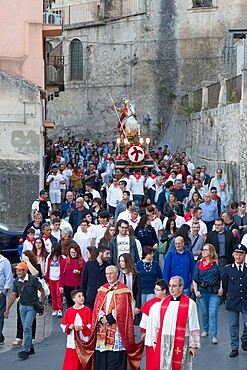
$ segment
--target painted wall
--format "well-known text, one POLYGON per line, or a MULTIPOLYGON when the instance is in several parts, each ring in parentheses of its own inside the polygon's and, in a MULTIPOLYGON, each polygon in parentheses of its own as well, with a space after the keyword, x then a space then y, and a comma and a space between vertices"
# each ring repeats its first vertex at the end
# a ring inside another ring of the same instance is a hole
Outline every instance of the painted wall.
POLYGON ((42 34, 43 0, 13 0, 9 1, 0 1, 0 32, 1 36, 0 41, 0 70, 4 70, 14 76, 21 77, 42 87, 43 85, 43 57, 42 34))

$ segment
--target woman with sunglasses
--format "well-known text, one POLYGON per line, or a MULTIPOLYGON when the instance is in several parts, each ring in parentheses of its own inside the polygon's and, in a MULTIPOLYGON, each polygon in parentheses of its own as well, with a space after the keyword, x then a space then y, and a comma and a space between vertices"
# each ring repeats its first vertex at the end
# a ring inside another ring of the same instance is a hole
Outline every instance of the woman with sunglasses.
POLYGON ((217 329, 218 311, 221 300, 221 296, 223 295, 222 282, 222 277, 223 269, 220 259, 219 261, 214 246, 211 244, 207 243, 203 246, 202 253, 202 258, 196 264, 193 276, 193 286, 195 294, 199 302, 201 308, 202 314, 203 331, 200 337, 204 338, 208 336, 210 331, 211 339, 213 344, 218 344, 217 335, 217 329))

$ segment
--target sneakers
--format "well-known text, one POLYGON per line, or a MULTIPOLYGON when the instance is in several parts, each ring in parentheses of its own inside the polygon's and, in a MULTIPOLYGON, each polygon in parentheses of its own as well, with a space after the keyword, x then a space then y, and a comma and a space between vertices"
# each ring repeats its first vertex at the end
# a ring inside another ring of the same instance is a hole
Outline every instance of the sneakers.
POLYGON ((216 337, 212 337, 212 344, 218 344, 218 341, 216 337))
POLYGON ((59 311, 53 311, 52 314, 52 316, 57 316, 58 312, 59 311))
POLYGON ((12 342, 12 346, 16 347, 20 347, 22 344, 22 339, 18 338, 16 338, 15 341, 12 342))
POLYGON ((62 317, 63 313, 62 314, 62 310, 58 310, 57 312, 57 316, 60 317, 62 317))
POLYGON ((29 358, 29 352, 22 351, 18 353, 18 357, 21 359, 25 360, 29 358))
POLYGON ((207 337, 209 333, 205 331, 201 334, 202 339, 203 338, 206 338, 207 337))

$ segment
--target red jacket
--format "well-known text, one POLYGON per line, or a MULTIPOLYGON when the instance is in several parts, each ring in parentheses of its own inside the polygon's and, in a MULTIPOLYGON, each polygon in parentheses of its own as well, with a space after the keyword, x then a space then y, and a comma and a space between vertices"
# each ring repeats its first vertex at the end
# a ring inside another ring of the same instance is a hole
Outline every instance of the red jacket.
POLYGON ((69 264, 67 258, 62 261, 60 274, 59 287, 63 287, 66 286, 70 287, 75 288, 81 285, 82 276, 82 272, 84 268, 85 262, 83 258, 81 264, 78 263, 77 260, 70 259, 70 263, 69 264), (75 270, 79 270, 81 274, 74 273, 73 271, 75 270))

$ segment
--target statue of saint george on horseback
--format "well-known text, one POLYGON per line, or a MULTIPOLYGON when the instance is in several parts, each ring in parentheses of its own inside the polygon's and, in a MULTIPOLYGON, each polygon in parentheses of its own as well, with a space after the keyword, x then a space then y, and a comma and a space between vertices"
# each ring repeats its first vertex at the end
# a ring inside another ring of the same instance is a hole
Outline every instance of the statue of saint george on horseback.
POLYGON ((130 102, 130 101, 124 98, 122 99, 123 107, 121 108, 117 107, 113 102, 113 104, 115 111, 121 113, 121 114, 120 118, 118 115, 119 120, 117 125, 120 135, 122 134, 126 137, 129 137, 134 138, 138 132, 138 124, 136 118, 135 108, 134 101, 130 102))

